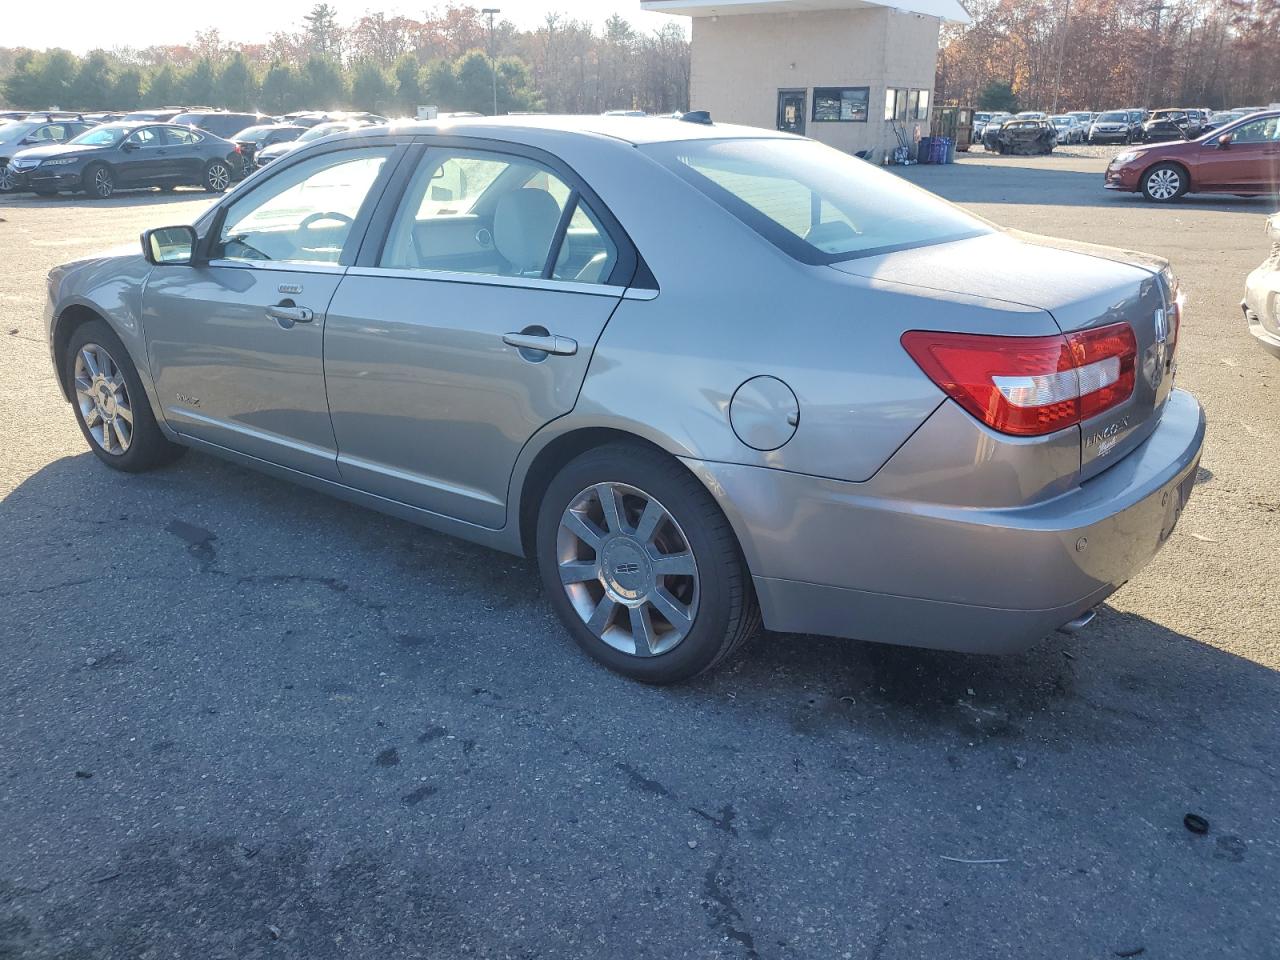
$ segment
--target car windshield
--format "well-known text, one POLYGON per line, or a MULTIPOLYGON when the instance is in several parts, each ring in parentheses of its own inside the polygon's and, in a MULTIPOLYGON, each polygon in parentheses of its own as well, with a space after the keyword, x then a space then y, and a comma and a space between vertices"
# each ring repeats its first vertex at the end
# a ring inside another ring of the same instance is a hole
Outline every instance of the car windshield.
POLYGON ((1063 125, 1068 125, 1072 122, 1073 118, 1064 116, 1056 116, 1051 118, 1052 122, 1056 125, 1062 126, 1063 125))
POLYGON ((333 122, 320 124, 309 129, 297 138, 298 143, 310 142, 325 136, 354 128, 355 124, 346 122, 333 122))
POLYGON ((68 142, 71 144, 97 146, 113 146, 117 144, 135 128, 132 126, 101 125, 79 135, 68 142))
POLYGON ((252 126, 244 129, 235 134, 232 139, 240 141, 256 142, 261 142, 275 127, 272 125, 264 125, 260 126, 252 126))
POLYGON ((991 233, 992 227, 924 190, 848 154, 809 140, 769 139, 671 141, 642 148, 666 168, 681 177, 793 257, 807 263, 823 264, 991 233))
POLYGON ((1128 114, 1123 112, 1109 112, 1101 114, 1098 118, 1099 121, 1108 122, 1127 122, 1129 118, 1128 114))

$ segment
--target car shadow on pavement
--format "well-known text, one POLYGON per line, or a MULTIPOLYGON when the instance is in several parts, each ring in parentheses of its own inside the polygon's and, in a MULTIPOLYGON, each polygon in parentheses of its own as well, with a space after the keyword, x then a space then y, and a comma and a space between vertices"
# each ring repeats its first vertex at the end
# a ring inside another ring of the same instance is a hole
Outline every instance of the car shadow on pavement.
POLYGON ((1054 206, 1083 206, 1109 208, 1138 205, 1160 207, 1176 215, 1177 211, 1211 211, 1235 213, 1274 213, 1275 197, 1241 197, 1217 194, 1189 194, 1173 202, 1161 205, 1150 203, 1141 194, 1106 190, 1100 174, 1031 165, 1037 158, 1029 158, 1029 163, 985 163, 971 160, 961 164, 912 166, 892 169, 898 175, 955 203, 1000 203, 1054 206))
POLYGON ((151 206, 204 199, 211 202, 219 198, 221 194, 212 194, 198 187, 192 188, 179 187, 169 192, 149 188, 116 191, 110 198, 104 199, 89 197, 82 193, 61 193, 49 196, 40 196, 29 194, 12 194, 0 195, 0 211, 8 207, 39 208, 43 207, 100 209, 105 208, 151 206))
POLYGON ((1142 943, 1149 953, 1212 956, 1221 937, 1263 956, 1277 918, 1255 906, 1275 882, 1280 674, 1142 617, 1107 608, 1085 636, 1047 638, 1022 656, 987 658, 801 636, 762 634, 716 673, 679 687, 653 688, 618 677, 579 653, 553 616, 532 565, 194 453, 167 470, 132 477, 113 473, 86 451, 42 466, 0 502, 4 681, 0 720, 7 844, 0 844, 0 956, 142 956, 163 939, 169 956, 265 956, 276 939, 306 958, 515 955, 509 926, 523 955, 636 955, 635 904, 662 926, 660 956, 836 957, 849 944, 872 957, 887 938, 900 945, 884 956, 1022 956, 1031 937, 1054 939, 1046 956, 1101 956, 1142 943), (1182 827, 1188 811, 1210 820, 1208 836, 1182 827), (590 948, 557 950, 577 930, 590 948), (428 930, 441 950, 414 953, 428 930), (529 923, 488 922, 518 910, 529 923))

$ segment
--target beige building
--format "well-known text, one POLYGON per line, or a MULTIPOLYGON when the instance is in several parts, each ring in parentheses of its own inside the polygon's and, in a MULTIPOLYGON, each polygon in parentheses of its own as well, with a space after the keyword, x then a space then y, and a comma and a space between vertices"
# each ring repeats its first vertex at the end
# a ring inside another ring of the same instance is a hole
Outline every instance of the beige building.
POLYGON ((851 152, 877 148, 877 159, 899 145, 897 130, 912 141, 928 133, 941 24, 943 20, 969 21, 958 0, 642 0, 642 9, 692 17, 691 109, 709 110, 714 120, 793 131, 851 152))

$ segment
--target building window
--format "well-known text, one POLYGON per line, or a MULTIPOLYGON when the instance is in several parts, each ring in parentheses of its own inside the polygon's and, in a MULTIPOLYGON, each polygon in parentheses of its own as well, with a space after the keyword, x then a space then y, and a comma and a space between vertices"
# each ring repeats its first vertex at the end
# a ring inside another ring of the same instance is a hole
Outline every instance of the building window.
POLYGON ((869 113, 869 87, 854 87, 852 88, 814 88, 813 118, 814 122, 867 122, 869 113))
POLYGON ((886 88, 884 120, 904 122, 912 120, 929 120, 930 90, 913 90, 905 88, 886 88))

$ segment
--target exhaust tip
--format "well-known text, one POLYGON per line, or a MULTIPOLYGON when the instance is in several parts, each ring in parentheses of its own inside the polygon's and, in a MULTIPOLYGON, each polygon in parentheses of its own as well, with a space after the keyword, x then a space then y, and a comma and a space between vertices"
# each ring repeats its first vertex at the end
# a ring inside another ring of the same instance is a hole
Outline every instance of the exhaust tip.
POLYGON ((1085 629, 1096 618, 1096 608, 1087 611, 1074 619, 1063 624, 1057 628, 1058 632, 1069 635, 1073 635, 1078 633, 1085 629))

